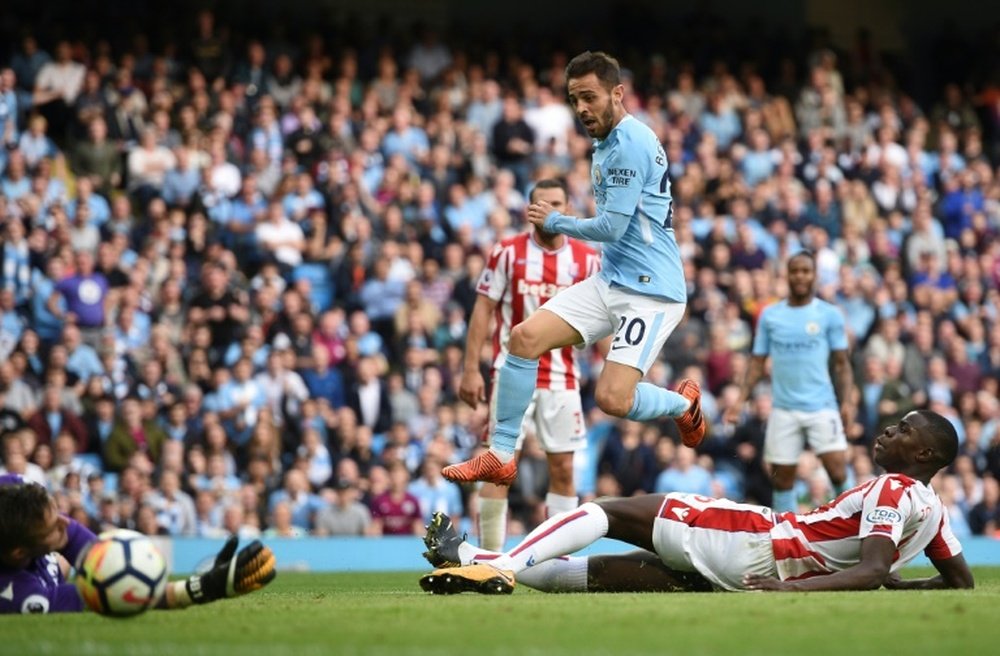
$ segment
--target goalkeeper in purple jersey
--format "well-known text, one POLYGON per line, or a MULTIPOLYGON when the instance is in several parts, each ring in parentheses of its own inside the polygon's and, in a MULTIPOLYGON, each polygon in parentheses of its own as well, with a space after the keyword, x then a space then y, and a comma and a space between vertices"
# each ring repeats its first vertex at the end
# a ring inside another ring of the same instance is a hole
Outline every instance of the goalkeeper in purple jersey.
MULTIPOLYGON (((0 614, 21 613, 75 612, 83 610, 84 606, 75 586, 67 581, 70 566, 96 537, 88 528, 58 512, 55 501, 42 486, 26 482, 17 475, 2 475, 0 479, 0 614)), ((255 541, 236 553, 237 539, 234 535, 227 542, 208 572, 168 584, 165 595, 158 603, 159 608, 180 608, 247 593, 267 585, 275 576, 275 558, 270 549, 255 541)))

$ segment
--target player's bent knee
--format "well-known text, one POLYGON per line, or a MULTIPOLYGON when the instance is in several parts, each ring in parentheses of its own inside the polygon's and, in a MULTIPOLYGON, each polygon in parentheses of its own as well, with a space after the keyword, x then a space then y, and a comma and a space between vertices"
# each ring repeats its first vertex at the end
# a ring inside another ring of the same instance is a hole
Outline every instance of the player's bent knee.
POLYGON ((595 393, 595 399, 598 406, 602 411, 609 415, 621 418, 625 417, 631 410, 633 401, 631 395, 616 394, 613 390, 599 388, 595 393))
POLYGON ((537 359, 547 350, 540 334, 523 324, 519 324, 512 329, 509 344, 509 349, 510 353, 519 357, 527 359, 537 359))

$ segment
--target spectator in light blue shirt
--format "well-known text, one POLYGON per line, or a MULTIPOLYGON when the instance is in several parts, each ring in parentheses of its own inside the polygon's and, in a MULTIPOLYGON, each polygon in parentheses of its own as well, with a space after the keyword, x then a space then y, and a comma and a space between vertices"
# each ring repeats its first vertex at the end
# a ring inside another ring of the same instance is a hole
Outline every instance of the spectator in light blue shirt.
POLYGON ((361 301, 369 318, 374 322, 392 320, 404 298, 406 285, 405 281, 388 279, 390 263, 386 257, 381 257, 375 261, 372 274, 367 282, 363 285, 360 293, 361 301))
POLYGON ((176 165, 165 173, 162 196, 167 205, 185 207, 189 206, 202 182, 202 173, 200 169, 192 159, 190 152, 184 147, 179 147, 174 150, 176 165))
POLYGON ((696 463, 697 454, 693 449, 683 446, 678 446, 673 464, 661 473, 657 479, 655 487, 655 493, 683 492, 698 494, 708 497, 712 497, 712 480, 711 475, 707 470, 696 463))
POLYGON ((301 222, 312 209, 325 209, 325 201, 322 195, 314 188, 312 177, 307 173, 302 173, 295 177, 295 190, 285 196, 282 202, 282 206, 285 213, 290 219, 296 222, 301 222))
POLYGON ((761 127, 753 131, 750 140, 750 148, 745 155, 742 161, 742 169, 745 181, 749 185, 754 186, 770 177, 775 167, 775 159, 770 147, 770 139, 766 130, 761 127))
POLYGON ((34 170, 44 158, 51 158, 57 156, 58 150, 52 140, 48 137, 47 132, 48 123, 44 116, 37 114, 31 117, 27 130, 21 134, 18 142, 18 148, 24 156, 29 169, 34 170))
POLYGON ((78 207, 85 205, 90 211, 89 224, 99 227, 109 220, 111 213, 108 201, 102 196, 94 192, 92 179, 86 177, 81 177, 77 180, 76 199, 66 204, 66 211, 69 218, 75 219, 78 207))
POLYGON ((27 174, 24 155, 18 150, 12 150, 9 155, 4 175, 0 180, 0 193, 11 203, 31 193, 31 182, 27 174))
POLYGON ((699 118, 699 128, 704 132, 712 134, 716 139, 718 149, 725 150, 741 134, 742 129, 738 115, 731 107, 726 106, 720 93, 711 93, 708 98, 708 105, 699 118))
POLYGON ((62 342, 67 352, 67 362, 66 369, 77 376, 82 381, 88 381, 91 377, 104 375, 105 371, 97 352, 93 347, 82 342, 80 330, 75 324, 68 324, 63 328, 62 337, 62 342))
POLYGON ((385 136, 382 141, 382 150, 386 160, 397 154, 402 154, 410 165, 421 165, 425 162, 429 149, 429 141, 425 132, 420 128, 412 125, 412 110, 406 106, 399 106, 393 111, 392 128, 385 136))
POLYGON ((312 529, 314 514, 325 505, 321 498, 309 492, 309 482, 304 472, 298 469, 290 469, 285 473, 284 487, 270 494, 268 512, 272 513, 277 505, 283 502, 288 503, 292 512, 292 524, 306 530, 312 529))
POLYGON ((462 514, 461 492, 456 484, 443 478, 440 474, 443 464, 432 457, 426 457, 422 465, 422 475, 408 486, 407 491, 418 499, 424 520, 429 523, 432 515, 436 512, 441 512, 451 517, 454 522, 458 522, 462 514))

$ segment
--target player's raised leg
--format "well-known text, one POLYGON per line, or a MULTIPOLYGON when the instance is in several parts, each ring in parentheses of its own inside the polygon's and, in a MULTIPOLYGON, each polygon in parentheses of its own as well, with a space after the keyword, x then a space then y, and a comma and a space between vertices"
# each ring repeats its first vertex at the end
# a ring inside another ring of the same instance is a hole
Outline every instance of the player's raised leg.
POLYGON ((595 391, 596 401, 603 411, 611 415, 639 421, 646 421, 668 416, 675 419, 685 445, 695 447, 703 440, 706 427, 700 407, 700 388, 696 380, 686 379, 680 382, 676 392, 640 380, 652 365, 667 339, 683 318, 685 310, 684 303, 671 303, 609 287, 604 292, 608 308, 615 318, 616 331, 595 391))
POLYGON ((508 486, 516 476, 515 449, 523 418, 535 389, 539 357, 553 349, 577 344, 583 341, 580 333, 561 317, 543 308, 514 328, 509 343, 509 353, 497 376, 496 424, 490 449, 468 461, 446 467, 441 471, 444 477, 457 482, 485 481, 508 486))

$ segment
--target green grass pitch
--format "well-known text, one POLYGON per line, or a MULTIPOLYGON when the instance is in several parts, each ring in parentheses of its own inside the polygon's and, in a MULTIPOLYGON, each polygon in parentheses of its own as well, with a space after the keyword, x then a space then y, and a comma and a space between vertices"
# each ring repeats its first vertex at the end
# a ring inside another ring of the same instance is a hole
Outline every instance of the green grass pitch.
MULTIPOLYGON (((311 574, 283 573, 266 591, 227 602, 175 612, 154 611, 133 619, 117 620, 89 614, 50 616, 8 616, 0 618, 0 654, 150 655, 167 653, 173 656, 224 655, 310 656, 324 654, 465 654, 478 655, 683 654, 785 654, 855 656, 862 654, 996 654, 1000 648, 1000 568, 976 568, 977 590, 965 591, 780 594, 592 594, 546 595, 520 587, 510 597, 489 597, 467 594, 450 597, 431 596, 418 590, 416 573, 311 574)), ((907 576, 926 573, 910 570, 907 576)))

